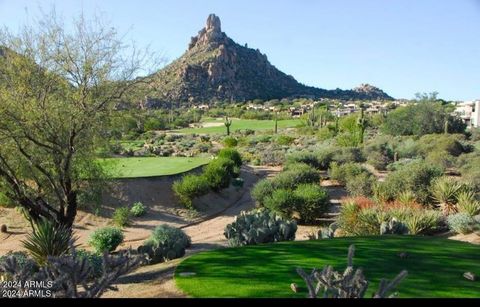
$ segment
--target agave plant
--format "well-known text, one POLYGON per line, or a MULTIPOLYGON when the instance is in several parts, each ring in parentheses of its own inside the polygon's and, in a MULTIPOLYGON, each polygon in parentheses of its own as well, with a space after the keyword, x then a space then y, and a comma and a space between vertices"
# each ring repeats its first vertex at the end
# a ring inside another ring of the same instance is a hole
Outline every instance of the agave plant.
POLYGON ((477 200, 476 193, 472 190, 463 190, 465 191, 460 191, 457 195, 457 208, 460 213, 466 213, 470 215, 470 216, 474 216, 480 213, 480 201, 477 200))
POLYGON ((43 266, 47 261, 48 256, 60 256, 66 254, 70 248, 70 244, 74 242, 77 238, 72 236, 72 232, 70 228, 63 226, 57 226, 51 221, 45 219, 38 222, 34 225, 33 232, 27 236, 26 240, 22 241, 24 247, 29 253, 39 266, 43 266))
POLYGON ((409 190, 405 190, 407 191, 403 191, 398 194, 397 199, 398 202, 403 205, 408 205, 412 204, 416 202, 416 198, 415 194, 411 191, 409 190))
POLYGON ((456 207, 457 199, 457 194, 464 189, 464 185, 461 184, 453 179, 445 176, 435 179, 431 187, 431 192, 434 200, 439 203, 439 205, 445 215, 459 212, 456 207))

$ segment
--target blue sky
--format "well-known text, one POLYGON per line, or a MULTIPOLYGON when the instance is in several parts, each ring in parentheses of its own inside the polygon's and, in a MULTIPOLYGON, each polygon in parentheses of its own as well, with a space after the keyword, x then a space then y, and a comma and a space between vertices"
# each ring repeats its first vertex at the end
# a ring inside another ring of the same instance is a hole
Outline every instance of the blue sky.
POLYGON ((480 99, 480 0, 251 0, 237 1, 215 0, 52 0, 39 1, 31 0, 0 0, 0 23, 14 30, 27 20, 27 15, 36 16, 39 6, 48 11, 52 4, 67 19, 83 10, 87 16, 95 11, 104 13, 115 27, 143 46, 150 44, 151 48, 163 54, 170 60, 177 58, 185 51, 190 40, 204 25, 208 14, 214 13, 221 17, 223 31, 240 44, 245 44, 266 54, 273 65, 305 84, 328 89, 341 88, 352 88, 362 83, 369 83, 379 87, 396 98, 412 98, 416 92, 427 92, 438 91, 441 98, 453 100, 480 99))

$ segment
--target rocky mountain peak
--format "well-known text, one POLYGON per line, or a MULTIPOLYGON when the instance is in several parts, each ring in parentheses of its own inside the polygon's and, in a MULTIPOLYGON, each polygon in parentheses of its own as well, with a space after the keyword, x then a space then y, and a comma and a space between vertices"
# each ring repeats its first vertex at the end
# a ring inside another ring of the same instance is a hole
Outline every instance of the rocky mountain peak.
POLYGON ((219 17, 214 14, 210 14, 207 19, 207 22, 205 30, 208 32, 217 32, 221 33, 221 22, 219 17))
POLYGON ((387 97, 392 98, 387 95, 387 94, 377 87, 374 86, 366 83, 362 83, 364 84, 361 84, 357 87, 353 89, 353 91, 362 95, 370 96, 375 97, 387 97))
POLYGON ((380 90, 369 85, 364 85, 354 90, 327 90, 306 86, 296 81, 293 77, 282 72, 270 63, 267 57, 258 50, 250 48, 246 45, 240 45, 227 36, 222 30, 220 18, 214 14, 208 16, 205 26, 196 35, 192 37, 187 52, 154 75, 154 82, 143 94, 151 98, 168 102, 202 102, 225 101, 244 101, 256 99, 277 99, 302 96, 347 99, 392 99, 380 90))
POLYGON ((199 32, 197 36, 191 38, 191 42, 190 42, 188 50, 190 50, 197 46, 201 47, 202 46, 207 46, 211 45, 212 48, 216 48, 224 42, 227 37, 221 30, 221 22, 219 17, 214 14, 210 14, 207 19, 206 26, 199 32))

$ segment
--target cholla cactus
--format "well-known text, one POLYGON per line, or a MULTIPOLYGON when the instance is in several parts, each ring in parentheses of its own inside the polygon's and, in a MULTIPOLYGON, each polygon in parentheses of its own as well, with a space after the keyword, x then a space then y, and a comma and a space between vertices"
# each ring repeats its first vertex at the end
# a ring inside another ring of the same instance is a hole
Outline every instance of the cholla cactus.
POLYGON ((297 227, 295 221, 285 219, 276 213, 265 208, 261 208, 247 212, 241 212, 241 214, 235 218, 234 222, 226 226, 224 234, 231 246, 249 245, 262 243, 294 240, 297 227))
POLYGON ((408 234, 409 231, 407 226, 403 223, 399 221, 395 218, 391 218, 388 222, 382 222, 380 228, 380 235, 391 234, 396 234, 401 235, 408 234))
MULTIPOLYGON (((327 265, 320 271, 314 268, 309 275, 302 268, 297 268, 297 272, 305 282, 309 291, 308 298, 314 298, 320 297, 327 298, 363 298, 368 290, 369 283, 365 278, 362 269, 354 269, 353 264, 354 251, 355 251, 354 245, 350 245, 348 253, 348 265, 343 273, 335 271, 332 266, 327 265)), ((374 294, 373 298, 390 298, 396 296, 396 293, 387 296, 407 275, 407 271, 405 270, 400 273, 390 282, 384 279, 380 281, 379 289, 374 294)))
POLYGON ((131 271, 143 262, 143 257, 139 256, 132 256, 130 251, 125 251, 115 255, 110 255, 106 252, 103 256, 103 272, 101 276, 92 281, 90 279, 92 268, 87 261, 87 259, 78 257, 75 248, 71 245, 71 255, 64 255, 56 257, 48 257, 47 264, 32 274, 32 267, 35 263, 30 259, 31 264, 21 266, 15 257, 10 257, 0 264, 0 272, 4 272, 10 280, 23 281, 20 283, 13 283, 14 289, 23 293, 29 290, 29 282, 35 282, 44 285, 45 290, 50 291, 51 297, 62 298, 98 298, 107 290, 117 290, 112 284, 121 276, 131 271))

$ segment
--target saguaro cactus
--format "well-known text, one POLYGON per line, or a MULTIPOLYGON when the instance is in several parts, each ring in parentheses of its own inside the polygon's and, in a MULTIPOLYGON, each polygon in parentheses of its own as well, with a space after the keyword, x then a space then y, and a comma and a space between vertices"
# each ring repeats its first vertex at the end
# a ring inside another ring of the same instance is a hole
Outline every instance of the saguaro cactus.
POLYGON ((224 125, 226 126, 227 132, 227 136, 231 135, 230 134, 230 127, 232 124, 232 120, 228 118, 230 117, 226 116, 225 119, 224 125))
MULTIPOLYGON (((353 262, 355 247, 351 245, 348 251, 348 263, 347 267, 343 273, 333 270, 332 266, 327 265, 320 271, 314 268, 310 274, 305 273, 303 269, 297 267, 297 272, 305 282, 309 293, 307 297, 312 298, 322 297, 325 298, 363 298, 368 288, 369 284, 364 275, 361 269, 354 269, 353 262)), ((375 298, 390 298, 396 296, 396 293, 387 296, 408 274, 405 269, 389 282, 385 279, 382 279, 378 289, 373 296, 375 298)))
POLYGON ((278 111, 275 112, 275 117, 274 121, 275 119, 274 133, 277 134, 278 132, 278 111))
POLYGON ((364 134, 366 129, 367 123, 367 122, 364 116, 364 109, 362 105, 361 110, 360 116, 358 119, 357 124, 360 130, 360 144, 363 144, 364 140, 364 134))

